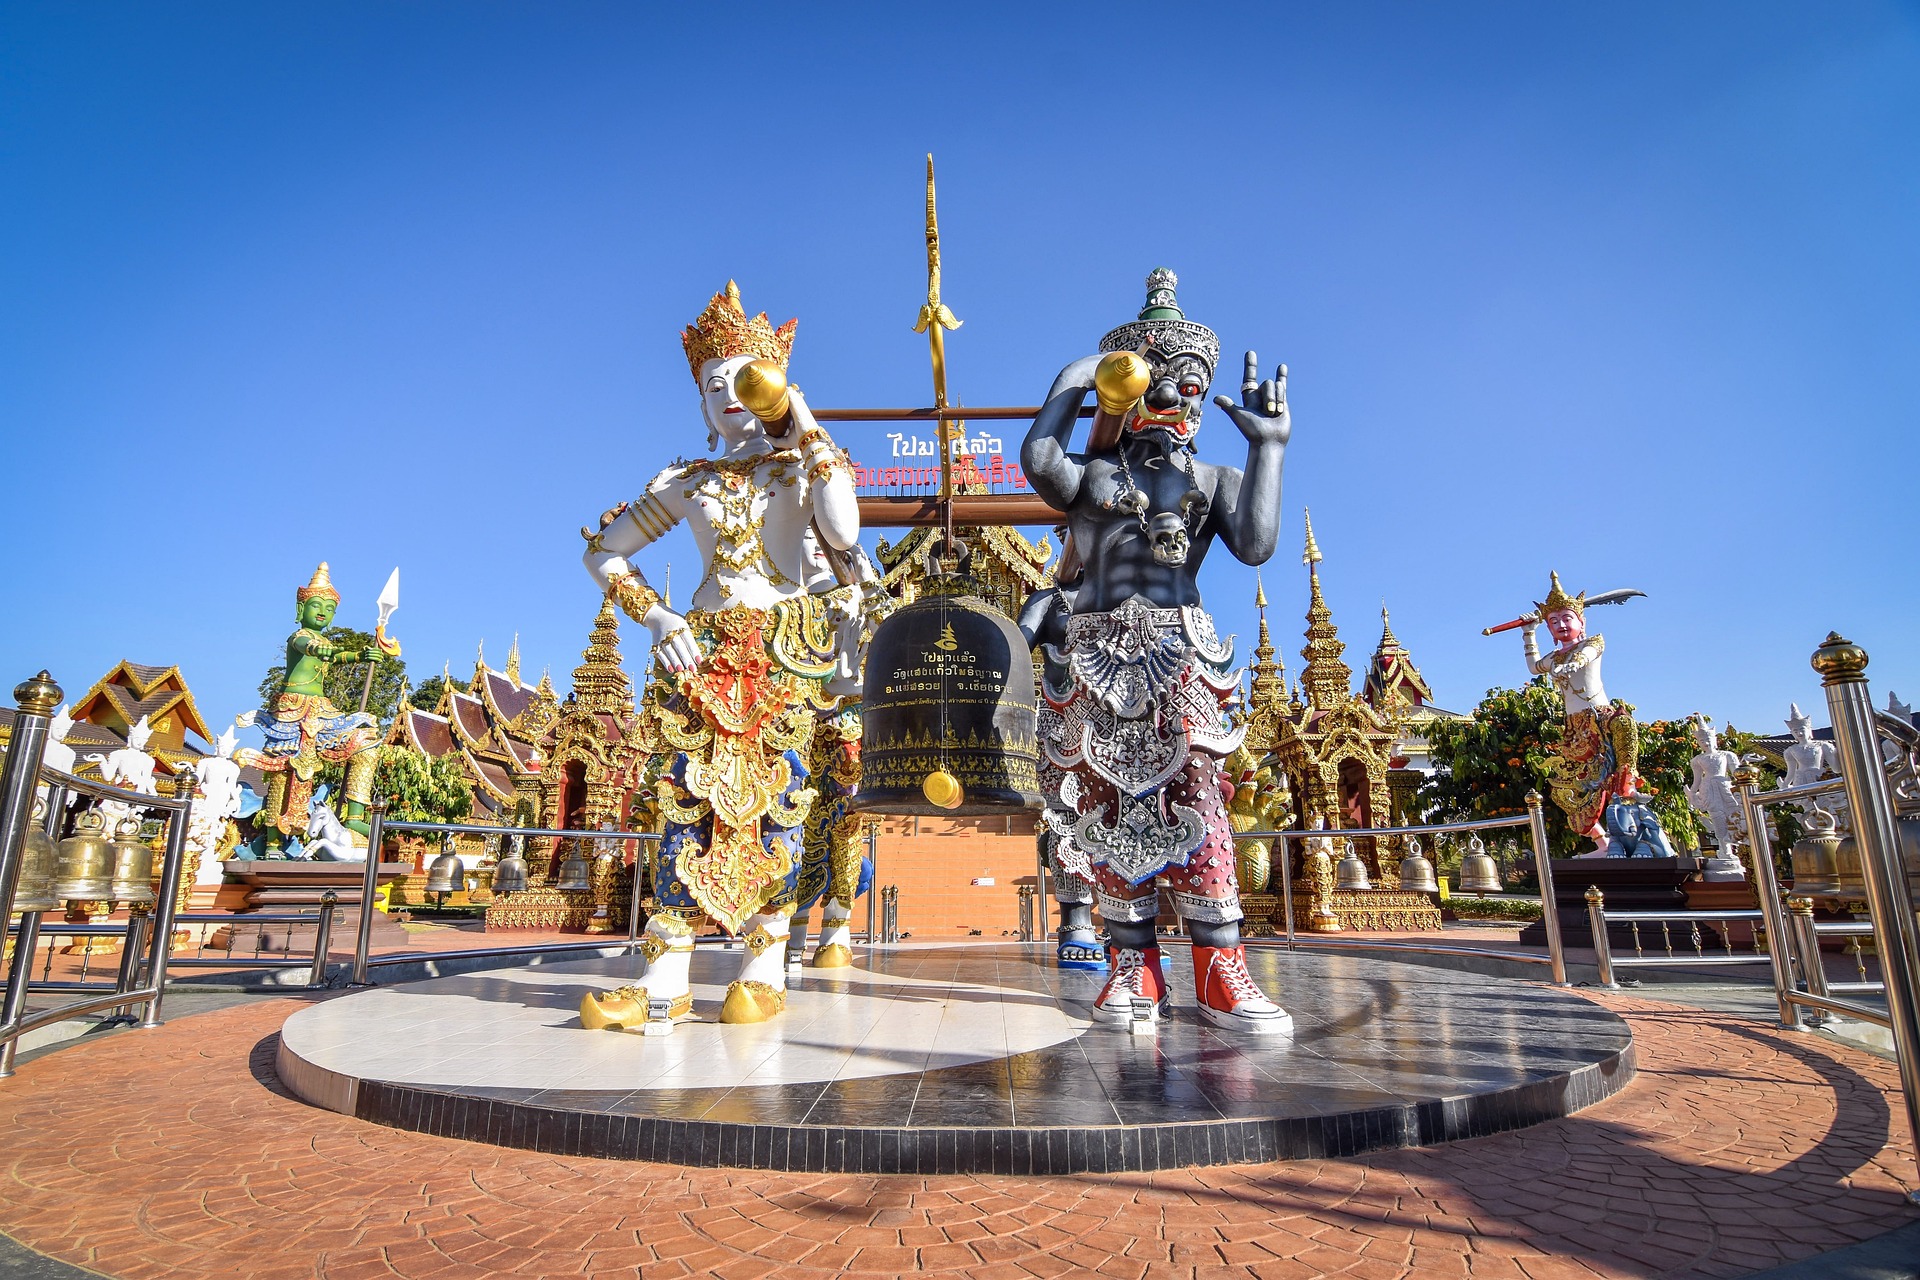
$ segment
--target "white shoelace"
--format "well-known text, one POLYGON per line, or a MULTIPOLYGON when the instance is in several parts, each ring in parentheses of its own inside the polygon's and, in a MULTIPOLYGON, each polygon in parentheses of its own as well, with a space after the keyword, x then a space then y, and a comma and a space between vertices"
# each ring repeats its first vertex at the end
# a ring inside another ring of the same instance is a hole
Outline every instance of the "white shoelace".
POLYGON ((1254 982, 1238 957, 1223 958, 1216 956, 1210 962, 1210 968, 1216 969, 1223 977, 1236 1006, 1242 1002, 1253 1001, 1266 1002, 1266 998, 1254 982))

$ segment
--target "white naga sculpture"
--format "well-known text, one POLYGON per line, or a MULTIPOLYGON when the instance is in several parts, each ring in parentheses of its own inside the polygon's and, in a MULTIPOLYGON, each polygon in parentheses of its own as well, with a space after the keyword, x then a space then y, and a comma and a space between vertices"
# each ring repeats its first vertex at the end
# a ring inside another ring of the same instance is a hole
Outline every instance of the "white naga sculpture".
POLYGON ((224 867, 218 856, 228 828, 228 821, 238 814, 241 802, 240 766, 231 759, 238 739, 230 726, 216 742, 216 752, 197 762, 198 783, 188 831, 188 841, 197 858, 196 885, 213 886, 221 883, 224 867))
POLYGON ((1694 739, 1699 750, 1691 759, 1692 780, 1685 790, 1689 803, 1707 814, 1718 846, 1715 854, 1703 869, 1703 879, 1710 881, 1744 880, 1745 872, 1733 849, 1744 834, 1744 826, 1731 777, 1740 765, 1738 755, 1720 746, 1716 733, 1704 717, 1695 714, 1692 718, 1694 739))
MULTIPOLYGON (((102 779, 109 784, 147 795, 158 795, 155 779, 156 759, 144 749, 153 734, 145 715, 127 733, 126 746, 104 755, 91 754, 86 757, 89 761, 99 763, 102 779)), ((128 816, 137 816, 135 806, 120 801, 104 801, 100 807, 108 822, 108 831, 116 830, 120 821, 128 816)))

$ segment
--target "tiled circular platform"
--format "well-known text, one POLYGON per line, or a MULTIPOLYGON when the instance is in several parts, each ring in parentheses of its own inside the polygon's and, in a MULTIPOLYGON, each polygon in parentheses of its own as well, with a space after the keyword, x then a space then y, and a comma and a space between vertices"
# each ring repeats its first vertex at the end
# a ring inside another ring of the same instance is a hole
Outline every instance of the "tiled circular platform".
POLYGON ((801 977, 782 1018, 756 1027, 711 1022, 740 953, 702 948, 694 964, 697 1021, 682 1021, 670 1037, 584 1031, 575 1013, 581 994, 634 980, 638 957, 497 970, 357 993, 299 1012, 284 1025, 277 1063, 282 1080, 306 1101, 386 1125, 542 1151, 725 1166, 840 1172, 1057 1174, 1337 1156, 1480 1136, 1567 1115, 1620 1089, 1633 1075, 1632 1037, 1619 1017, 1579 997, 1538 986, 1376 960, 1265 949, 1249 952, 1250 967, 1296 1018, 1293 1036, 1257 1039, 1219 1031, 1192 1014, 1192 978, 1185 948, 1168 948, 1176 1014, 1151 1038, 1092 1024, 1085 1015, 1102 976, 1055 970, 1041 946, 910 946, 877 953, 859 968, 801 977))

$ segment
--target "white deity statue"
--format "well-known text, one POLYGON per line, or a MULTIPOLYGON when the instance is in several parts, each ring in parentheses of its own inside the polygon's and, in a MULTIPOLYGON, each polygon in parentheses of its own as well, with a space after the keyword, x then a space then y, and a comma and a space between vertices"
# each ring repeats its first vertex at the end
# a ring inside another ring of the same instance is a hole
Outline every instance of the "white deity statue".
MULTIPOLYGON (((153 735, 147 717, 143 715, 137 723, 128 730, 126 746, 105 755, 91 754, 86 759, 99 763, 102 779, 109 784, 146 795, 157 795, 155 776, 157 760, 144 749, 153 735)), ((116 830, 121 819, 138 815, 135 806, 120 801, 104 801, 99 808, 108 820, 108 831, 116 830)))
POLYGON ((197 859, 196 885, 215 886, 221 883, 224 869, 218 854, 227 832, 229 820, 238 814, 241 802, 240 766, 231 759, 238 739, 231 726, 217 739, 215 754, 205 757, 197 763, 198 784, 188 830, 188 842, 197 859))
MULTIPOLYGON (((1811 719, 1793 702, 1786 722, 1792 742, 1781 752, 1785 765, 1784 785, 1791 787, 1809 784, 1838 776, 1840 771, 1837 747, 1830 741, 1822 741, 1815 738, 1811 719)), ((1829 820, 1838 822, 1845 808, 1844 796, 1823 796, 1812 801, 1809 806, 1798 806, 1803 813, 1811 810, 1829 820)), ((1820 819, 1816 819, 1816 825, 1827 825, 1820 819)))
POLYGON ((66 704, 61 704, 50 722, 43 758, 44 765, 70 774, 75 771, 77 764, 77 752, 64 740, 75 724, 66 704))
POLYGON ((1708 815, 1718 848, 1703 872, 1703 878, 1710 881, 1744 880, 1745 872, 1732 849, 1745 833, 1740 806, 1735 794, 1732 776, 1741 764, 1736 753, 1720 747, 1716 733, 1704 717, 1695 714, 1692 718, 1694 739, 1699 749, 1691 761, 1692 780, 1686 788, 1688 802, 1708 815))

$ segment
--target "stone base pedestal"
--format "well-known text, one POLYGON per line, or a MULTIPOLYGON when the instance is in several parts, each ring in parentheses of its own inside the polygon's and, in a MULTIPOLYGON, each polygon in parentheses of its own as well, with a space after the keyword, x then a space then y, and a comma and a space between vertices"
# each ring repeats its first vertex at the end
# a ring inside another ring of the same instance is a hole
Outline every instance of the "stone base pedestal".
MULTIPOLYGON (((365 863, 280 860, 248 860, 230 863, 221 899, 236 885, 245 887, 246 896, 233 924, 217 930, 209 941, 209 948, 225 948, 231 934, 234 950, 252 953, 257 935, 261 952, 298 952, 312 948, 317 924, 248 924, 244 918, 248 912, 288 913, 319 910, 325 892, 335 892, 340 915, 333 921, 332 950, 351 950, 358 932, 365 863)), ((408 946, 408 936, 392 915, 374 908, 371 938, 376 949, 408 946)), ((388 886, 410 872, 410 864, 381 862, 377 872, 378 883, 388 886)))
MULTIPOLYGON (((1564 946, 1590 947, 1594 945, 1585 896, 1588 886, 1600 887, 1606 909, 1624 911, 1685 911, 1688 905, 1684 883, 1698 871, 1700 858, 1691 856, 1666 859, 1616 858, 1555 859, 1550 864, 1555 883, 1555 901, 1564 946)), ((1632 951, 1634 939, 1628 924, 1609 922, 1609 944, 1616 950, 1632 951)), ((1523 928, 1518 938, 1522 945, 1546 946, 1545 923, 1537 921, 1523 928)), ((1642 925, 1642 939, 1654 936, 1646 930, 1658 931, 1659 925, 1642 925)))

